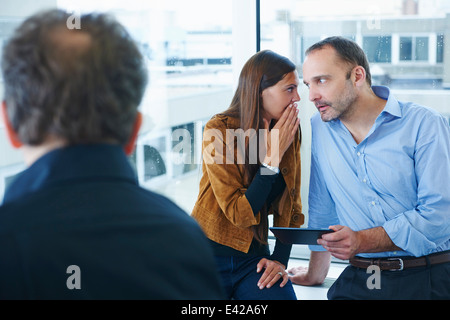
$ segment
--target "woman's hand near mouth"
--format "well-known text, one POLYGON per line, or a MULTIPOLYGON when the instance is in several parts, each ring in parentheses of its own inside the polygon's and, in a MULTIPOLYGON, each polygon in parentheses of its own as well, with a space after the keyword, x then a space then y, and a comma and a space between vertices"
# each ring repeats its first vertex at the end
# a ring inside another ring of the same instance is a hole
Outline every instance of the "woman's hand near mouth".
POLYGON ((281 117, 273 128, 269 130, 270 123, 264 118, 266 147, 266 156, 263 162, 271 166, 278 167, 285 152, 292 143, 296 133, 299 127, 300 121, 298 117, 297 103, 292 103, 286 108, 281 117))

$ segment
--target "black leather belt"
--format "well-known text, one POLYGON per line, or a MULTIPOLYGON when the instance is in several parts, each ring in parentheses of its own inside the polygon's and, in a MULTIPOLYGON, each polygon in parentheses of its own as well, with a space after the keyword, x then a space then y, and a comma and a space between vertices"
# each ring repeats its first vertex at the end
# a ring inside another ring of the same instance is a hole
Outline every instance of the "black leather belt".
POLYGON ((420 257, 401 257, 379 258, 368 258, 354 257, 349 260, 350 264, 356 267, 365 269, 373 265, 379 266, 380 270, 400 271, 407 268, 423 267, 428 265, 432 265, 445 263, 450 262, 450 251, 445 251, 424 256, 420 257))

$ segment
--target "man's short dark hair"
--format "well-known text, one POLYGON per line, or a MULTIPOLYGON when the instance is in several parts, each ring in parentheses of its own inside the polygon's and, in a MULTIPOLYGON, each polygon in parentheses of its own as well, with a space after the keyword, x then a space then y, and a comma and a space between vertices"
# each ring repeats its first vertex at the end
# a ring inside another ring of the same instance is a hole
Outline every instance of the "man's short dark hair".
POLYGON ((361 66, 365 69, 366 73, 366 80, 370 86, 372 82, 369 64, 366 55, 359 45, 353 41, 342 37, 337 36, 333 36, 322 40, 314 44, 306 50, 305 54, 306 56, 312 52, 318 50, 322 49, 327 46, 329 46, 335 49, 339 58, 348 63, 352 66, 361 66))
POLYGON ((80 29, 68 29, 67 24, 70 14, 60 10, 50 10, 33 15, 24 21, 14 33, 4 47, 2 61, 2 72, 4 76, 6 109, 12 125, 22 143, 30 145, 40 145, 49 134, 68 140, 68 144, 110 142, 124 145, 128 142, 145 89, 147 82, 147 70, 140 50, 124 27, 111 16, 103 14, 89 14, 79 17, 80 29))

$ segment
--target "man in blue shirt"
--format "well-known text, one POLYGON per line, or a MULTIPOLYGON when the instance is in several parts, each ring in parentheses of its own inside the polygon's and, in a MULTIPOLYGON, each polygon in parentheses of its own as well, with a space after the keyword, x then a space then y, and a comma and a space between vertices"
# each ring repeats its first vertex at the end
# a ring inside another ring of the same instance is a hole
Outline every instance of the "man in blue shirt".
POLYGON ((110 16, 102 14, 88 14, 80 17, 80 29, 70 29, 66 26, 71 16, 64 11, 50 10, 29 17, 17 29, 3 50, 2 69, 5 82, 5 100, 2 104, 3 119, 12 144, 22 148, 28 168, 15 179, 5 193, 4 203, 0 208, 0 299, 220 299, 224 297, 212 252, 206 238, 197 224, 190 216, 166 198, 140 187, 127 157, 132 153, 141 122, 141 116, 138 110, 147 82, 147 69, 138 47, 123 26, 110 16))
POLYGON ((386 87, 371 86, 371 78, 368 63, 364 53, 355 42, 339 37, 330 37, 308 48, 303 68, 304 83, 309 87, 309 97, 319 112, 312 117, 312 147, 309 204, 309 228, 329 228, 335 231, 318 239, 318 246, 311 246, 311 260, 307 271, 295 269, 291 278, 295 284, 312 285, 323 282, 328 272, 331 256, 350 261, 350 266, 346 268, 328 292, 328 299, 450 299, 450 170, 450 128, 447 121, 435 111, 416 104, 397 101, 386 87), (380 276, 377 287, 370 285, 372 273, 380 276))

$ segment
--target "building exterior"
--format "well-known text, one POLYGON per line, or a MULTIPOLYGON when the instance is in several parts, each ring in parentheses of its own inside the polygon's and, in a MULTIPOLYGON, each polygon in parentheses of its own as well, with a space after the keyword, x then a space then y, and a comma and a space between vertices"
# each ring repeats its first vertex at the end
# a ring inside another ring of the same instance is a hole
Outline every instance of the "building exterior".
POLYGON ((300 20, 291 22, 291 39, 292 57, 298 57, 297 64, 301 65, 304 59, 304 51, 312 44, 327 36, 340 35, 347 37, 357 42, 365 51, 372 66, 375 80, 382 84, 386 84, 395 86, 408 85, 408 87, 439 88, 450 89, 450 42, 444 40, 450 38, 450 14, 440 17, 423 17, 412 15, 393 17, 368 16, 333 19, 322 18, 318 19, 304 18, 300 20))

